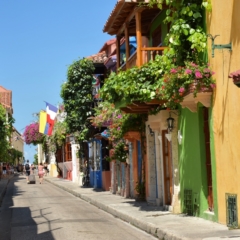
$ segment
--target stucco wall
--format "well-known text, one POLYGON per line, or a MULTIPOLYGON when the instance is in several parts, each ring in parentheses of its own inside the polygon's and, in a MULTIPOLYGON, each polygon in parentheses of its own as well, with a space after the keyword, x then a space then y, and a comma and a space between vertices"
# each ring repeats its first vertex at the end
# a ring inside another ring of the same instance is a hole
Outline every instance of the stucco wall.
POLYGON ((181 199, 182 199, 181 203, 182 211, 184 210, 183 206, 184 200, 184 189, 192 190, 192 199, 194 202, 194 197, 196 196, 197 203, 199 203, 199 208, 195 207, 194 211, 194 215, 199 216, 205 218, 209 218, 203 213, 208 210, 207 195, 207 186, 206 163, 205 146, 204 142, 203 119, 201 106, 196 113, 192 113, 187 109, 181 109, 181 115, 179 119, 179 129, 183 136, 181 145, 179 145, 179 157, 180 179, 181 199))
MULTIPOLYGON (((215 44, 227 44, 232 41, 232 53, 225 49, 221 50, 214 50, 215 57, 211 58, 211 40, 208 41, 209 51, 209 58, 210 64, 216 74, 215 75, 217 85, 213 102, 213 110, 212 114, 213 118, 213 127, 216 155, 216 163, 217 185, 219 220, 220 223, 226 224, 226 205, 225 194, 228 193, 238 194, 238 208, 240 205, 240 186, 239 182, 240 164, 240 150, 239 145, 240 129, 238 121, 240 114, 240 108, 238 104, 240 101, 240 89, 233 84, 232 79, 227 78, 230 73, 240 69, 240 43, 240 19, 239 17, 240 1, 211 0, 212 4, 212 12, 207 14, 207 25, 208 33, 215 35, 219 34, 220 36, 215 39, 215 44)), ((238 219, 240 219, 240 215, 238 212, 238 219)))

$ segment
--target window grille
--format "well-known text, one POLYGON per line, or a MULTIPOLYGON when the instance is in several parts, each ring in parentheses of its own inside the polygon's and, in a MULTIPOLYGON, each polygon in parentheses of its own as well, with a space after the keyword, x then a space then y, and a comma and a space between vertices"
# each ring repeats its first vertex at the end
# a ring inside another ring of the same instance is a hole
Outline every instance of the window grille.
POLYGON ((231 228, 238 228, 237 205, 237 195, 235 194, 230 194, 226 193, 226 218, 227 226, 231 228))
POLYGON ((188 215, 192 216, 193 214, 193 210, 192 195, 192 190, 188 189, 184 189, 184 211, 182 211, 188 215))

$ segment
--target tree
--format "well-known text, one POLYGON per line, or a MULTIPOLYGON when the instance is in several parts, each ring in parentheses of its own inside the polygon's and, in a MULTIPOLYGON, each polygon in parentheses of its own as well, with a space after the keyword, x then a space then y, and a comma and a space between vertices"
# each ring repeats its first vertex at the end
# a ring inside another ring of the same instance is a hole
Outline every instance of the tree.
POLYGON ((34 159, 33 163, 34 165, 38 165, 38 154, 36 154, 34 155, 34 159))

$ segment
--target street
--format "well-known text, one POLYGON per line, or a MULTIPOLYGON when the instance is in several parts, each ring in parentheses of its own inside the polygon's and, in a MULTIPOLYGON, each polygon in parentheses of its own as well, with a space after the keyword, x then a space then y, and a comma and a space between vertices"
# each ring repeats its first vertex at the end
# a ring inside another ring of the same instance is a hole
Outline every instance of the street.
POLYGON ((13 178, 8 185, 7 191, 0 208, 0 240, 34 240, 40 239, 49 240, 54 239, 58 240, 79 239, 105 239, 114 240, 123 239, 127 240, 142 239, 157 239, 150 235, 108 214, 86 202, 62 190, 47 182, 40 185, 37 176, 35 184, 27 184, 24 176, 20 175, 13 178))

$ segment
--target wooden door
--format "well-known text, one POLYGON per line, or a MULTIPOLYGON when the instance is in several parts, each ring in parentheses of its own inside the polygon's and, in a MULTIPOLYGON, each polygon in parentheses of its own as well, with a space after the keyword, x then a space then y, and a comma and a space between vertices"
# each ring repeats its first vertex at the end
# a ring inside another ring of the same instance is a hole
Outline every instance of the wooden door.
POLYGON ((207 196, 208 202, 208 207, 209 211, 213 211, 214 206, 213 203, 213 196, 212 177, 212 171, 211 160, 210 141, 209 121, 208 118, 209 120, 208 108, 203 107, 204 128, 205 141, 206 159, 206 163, 207 179, 208 197, 207 196))
POLYGON ((163 159, 164 177, 164 191, 165 205, 171 205, 173 192, 173 188, 172 177, 173 177, 172 170, 171 148, 171 142, 168 141, 165 135, 169 132, 167 130, 163 130, 162 133, 162 137, 163 159))

